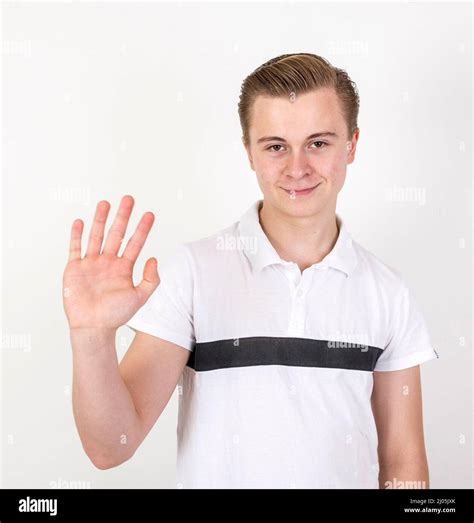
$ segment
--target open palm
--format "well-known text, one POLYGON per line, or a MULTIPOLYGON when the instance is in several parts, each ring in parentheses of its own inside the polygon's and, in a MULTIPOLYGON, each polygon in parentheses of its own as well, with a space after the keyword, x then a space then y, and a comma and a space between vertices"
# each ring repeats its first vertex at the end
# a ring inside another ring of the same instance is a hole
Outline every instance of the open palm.
POLYGON ((157 270, 157 262, 155 258, 148 259, 144 267, 143 278, 138 286, 133 285, 133 267, 154 222, 154 215, 150 212, 144 214, 127 244, 122 256, 118 255, 134 204, 133 198, 127 195, 122 198, 116 217, 108 232, 103 248, 101 252, 104 235, 105 225, 111 205, 105 200, 98 202, 85 256, 81 259, 81 241, 84 224, 81 220, 75 220, 72 224, 69 259, 63 275, 63 303, 70 328, 85 328, 116 329, 127 322, 148 299, 160 282, 157 270))

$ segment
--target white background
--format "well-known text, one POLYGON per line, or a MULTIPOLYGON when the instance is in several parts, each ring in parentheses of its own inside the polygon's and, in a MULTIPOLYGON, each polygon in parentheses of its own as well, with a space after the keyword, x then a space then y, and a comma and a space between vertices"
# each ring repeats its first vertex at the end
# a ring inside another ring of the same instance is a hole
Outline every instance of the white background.
MULTIPOLYGON (((86 240, 97 200, 107 199, 113 204, 109 224, 122 194, 133 194, 137 204, 128 230, 132 232, 143 211, 152 210, 157 220, 134 271, 137 284, 147 257, 165 258, 178 243, 204 237, 233 222, 261 195, 241 144, 237 105, 241 82, 255 68, 272 57, 289 52, 314 52, 347 70, 359 87, 361 133, 357 152, 337 207, 354 238, 392 267, 400 270, 420 303, 440 359, 422 365, 425 434, 433 488, 472 488, 472 358, 471 354, 472 238, 472 5, 465 3, 225 3, 69 3, 3 3, 2 72, 3 225, 2 448, 2 488, 38 488, 86 486, 93 488, 174 487, 177 393, 132 460, 113 470, 97 471, 83 452, 72 415, 71 396, 72 360, 66 319, 62 308, 61 277, 67 260, 70 225, 78 216, 86 222, 86 240)), ((117 335, 119 357, 124 354, 134 334, 124 326, 117 335)))

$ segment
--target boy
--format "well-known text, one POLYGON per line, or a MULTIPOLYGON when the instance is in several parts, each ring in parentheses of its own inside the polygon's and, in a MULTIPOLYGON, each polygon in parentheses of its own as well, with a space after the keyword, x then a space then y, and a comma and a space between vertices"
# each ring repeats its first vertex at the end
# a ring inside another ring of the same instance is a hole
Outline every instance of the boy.
POLYGON ((431 345, 424 318, 399 272, 379 260, 354 240, 336 209, 337 196, 344 183, 347 167, 354 159, 359 133, 357 122, 360 96, 346 72, 309 53, 281 55, 263 64, 243 81, 239 107, 243 143, 264 198, 253 203, 236 223, 208 237, 181 245, 157 273, 156 258, 147 260, 141 285, 133 287, 133 266, 153 224, 154 214, 146 212, 120 258, 118 254, 134 202, 125 195, 101 253, 101 248, 109 205, 105 200, 98 204, 85 258, 81 259, 80 246, 83 222, 76 219, 72 228, 70 260, 64 274, 65 306, 70 326, 74 358, 73 402, 76 421, 85 451, 96 466, 104 470, 129 460, 155 423, 179 384, 178 453, 178 488, 381 488, 417 485, 428 489, 428 468, 424 444, 419 364, 438 357, 431 345), (124 323, 137 332, 120 365, 115 353, 115 332, 124 323))

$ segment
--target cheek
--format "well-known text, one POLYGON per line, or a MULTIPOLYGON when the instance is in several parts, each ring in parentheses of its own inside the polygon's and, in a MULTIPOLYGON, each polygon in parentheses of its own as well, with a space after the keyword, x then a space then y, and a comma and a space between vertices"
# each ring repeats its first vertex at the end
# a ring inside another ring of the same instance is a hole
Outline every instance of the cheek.
POLYGON ((325 158, 320 162, 319 167, 320 167, 319 172, 320 175, 325 177, 334 184, 337 185, 339 182, 344 180, 346 168, 347 165, 343 154, 335 154, 325 158))
POLYGON ((261 182, 266 184, 271 183, 278 181, 281 177, 281 172, 283 165, 283 163, 274 158, 273 159, 267 158, 261 158, 255 163, 256 171, 261 182))

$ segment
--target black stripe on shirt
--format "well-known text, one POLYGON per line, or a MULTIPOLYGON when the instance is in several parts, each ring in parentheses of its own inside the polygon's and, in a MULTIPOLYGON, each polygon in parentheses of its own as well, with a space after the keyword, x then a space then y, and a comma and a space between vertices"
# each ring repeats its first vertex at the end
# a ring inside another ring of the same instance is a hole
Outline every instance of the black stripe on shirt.
POLYGON ((278 365, 333 368, 368 371, 373 371, 376 363, 383 350, 379 348, 356 343, 289 337, 247 337, 195 343, 186 366, 198 371, 205 371, 228 368, 262 365, 278 365))

